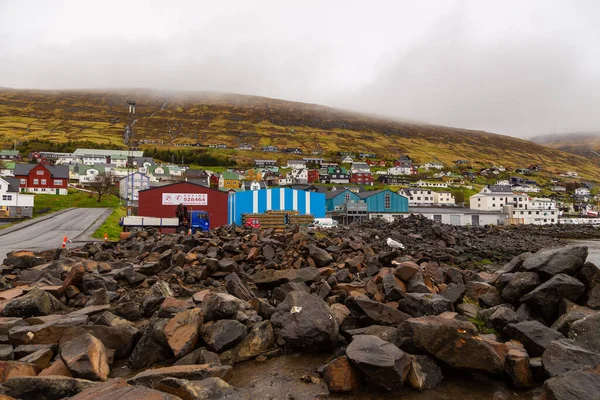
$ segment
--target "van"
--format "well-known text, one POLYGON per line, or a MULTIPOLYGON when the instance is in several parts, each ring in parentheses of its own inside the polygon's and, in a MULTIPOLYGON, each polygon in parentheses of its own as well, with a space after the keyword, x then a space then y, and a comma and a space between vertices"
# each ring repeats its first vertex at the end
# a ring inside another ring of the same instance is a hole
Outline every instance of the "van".
POLYGON ((309 230, 310 229, 323 228, 330 228, 337 227, 339 223, 331 218, 316 218, 312 223, 308 225, 309 230))

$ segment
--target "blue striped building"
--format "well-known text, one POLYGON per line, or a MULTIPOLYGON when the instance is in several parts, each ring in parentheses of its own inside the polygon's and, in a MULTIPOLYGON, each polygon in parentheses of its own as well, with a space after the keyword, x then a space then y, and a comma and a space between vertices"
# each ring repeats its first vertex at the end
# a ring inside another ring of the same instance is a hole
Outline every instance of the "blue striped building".
POLYGON ((325 198, 325 193, 309 192, 287 188, 275 188, 249 191, 237 192, 230 194, 228 201, 228 224, 242 225, 242 214, 249 213, 263 213, 270 210, 278 211, 281 210, 297 211, 302 215, 311 214, 316 218, 324 218, 326 213, 325 198))

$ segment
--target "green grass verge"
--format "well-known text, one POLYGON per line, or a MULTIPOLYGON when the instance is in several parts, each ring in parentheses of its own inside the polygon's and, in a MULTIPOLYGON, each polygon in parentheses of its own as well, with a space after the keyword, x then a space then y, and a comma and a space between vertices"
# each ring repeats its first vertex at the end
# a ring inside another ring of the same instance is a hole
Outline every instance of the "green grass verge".
POLYGON ((92 236, 95 238, 103 239, 106 232, 108 235, 108 239, 112 241, 116 241, 120 239, 120 234, 123 228, 118 225, 122 217, 126 216, 127 211, 125 207, 121 206, 116 208, 115 207, 111 214, 97 230, 96 230, 92 236))
POLYGON ((96 194, 69 189, 69 195, 36 194, 33 215, 35 217, 48 213, 57 211, 68 208, 101 208, 99 207, 113 208, 118 207, 120 204, 119 198, 111 194, 104 195, 101 202, 98 202, 96 194))

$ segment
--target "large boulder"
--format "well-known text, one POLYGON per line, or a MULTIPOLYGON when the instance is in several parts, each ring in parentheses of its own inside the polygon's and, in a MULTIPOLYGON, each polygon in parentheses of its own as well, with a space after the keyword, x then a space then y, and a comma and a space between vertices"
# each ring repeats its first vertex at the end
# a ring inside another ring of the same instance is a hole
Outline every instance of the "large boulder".
POLYGON ((430 315, 438 315, 447 311, 454 311, 453 302, 444 296, 430 293, 407 293, 404 298, 404 299, 399 302, 399 308, 403 311, 415 317, 430 315))
POLYGON ((314 260, 315 264, 319 267, 325 267, 333 261, 333 258, 330 253, 326 250, 318 247, 310 243, 307 247, 309 252, 309 256, 314 260))
POLYGON ((518 273, 515 273, 510 281, 503 289, 501 295, 504 300, 513 303, 517 303, 521 297, 534 289, 541 284, 541 281, 538 273, 534 272, 522 272, 518 273))
POLYGON ((583 266, 587 258, 588 252, 587 246, 568 246, 555 249, 543 249, 528 257, 523 263, 522 268, 527 271, 536 272, 547 278, 559 274, 576 275, 583 266))
POLYGON ((201 306, 204 316, 204 322, 222 319, 230 319, 235 317, 238 311, 252 308, 250 304, 236 297, 226 293, 210 293, 205 296, 201 306))
POLYGON ((579 320, 573 323, 569 332, 569 338, 574 340, 576 344, 589 350, 600 353, 600 313, 596 313, 579 320))
POLYGON ((242 280, 236 273, 231 273, 225 277, 226 285, 226 289, 228 293, 242 300, 248 301, 255 297, 250 289, 242 280))
POLYGON ((509 338, 520 341, 525 347, 530 356, 537 357, 541 356, 552 341, 564 338, 564 336, 559 332, 545 326, 537 321, 525 321, 512 324, 506 325, 505 332, 509 338))
POLYGON ((233 387, 223 380, 215 377, 216 378, 207 378, 200 381, 190 381, 185 379, 171 378, 166 378, 160 381, 155 387, 156 390, 173 395, 184 400, 213 400, 211 399, 241 400, 242 398, 233 387))
POLYGON ((3 383, 10 379, 15 377, 28 376, 37 376, 41 370, 40 367, 34 364, 18 361, 0 361, 0 383, 3 383))
POLYGON ((561 375, 567 372, 575 370, 583 370, 600 366, 600 354, 583 348, 576 345, 574 341, 569 339, 560 339, 550 343, 546 348, 542 356, 542 361, 547 374, 552 377, 561 375))
POLYGON ((389 390, 396 389, 402 386, 408 374, 410 366, 410 356, 405 353, 396 346, 375 336, 367 335, 359 335, 353 337, 352 343, 346 348, 346 354, 348 358, 366 377, 372 383, 381 386, 389 390))
POLYGON ((203 340, 210 348, 216 352, 220 352, 231 347, 241 340, 247 333, 247 327, 241 323, 235 320, 228 320, 224 319, 222 320, 209 322, 203 325, 201 329, 201 335, 203 340))
POLYGON ((16 326, 8 331, 8 335, 10 344, 15 345, 44 344, 55 344, 60 342, 65 333, 73 328, 84 326, 89 320, 89 316, 84 315, 75 317, 65 316, 39 325, 27 326, 16 326))
POLYGON ((600 374, 592 371, 572 371, 563 375, 551 378, 545 381, 539 396, 539 400, 598 400, 600 391, 600 374))
POLYGON ((151 316, 160 306, 164 300, 168 297, 173 297, 174 294, 167 282, 162 281, 158 281, 147 292, 142 299, 142 310, 143 314, 147 316, 151 316))
POLYGON ((443 375, 441 369, 434 359, 426 355, 411 356, 410 368, 407 380, 411 388, 420 391, 431 389, 438 387, 443 379, 443 375))
POLYGON ((221 366, 215 365, 204 364, 200 365, 184 365, 151 369, 139 373, 128 380, 128 384, 141 385, 149 387, 153 387, 162 380, 166 378, 173 378, 184 379, 192 381, 201 380, 213 377, 217 377, 225 380, 229 380, 233 374, 231 366, 221 366))
POLYGON ((384 304, 372 300, 365 296, 353 296, 348 298, 345 304, 351 312, 354 317, 358 318, 363 325, 380 325, 395 326, 411 317, 410 315, 384 304))
POLYGON ((98 383, 87 380, 75 378, 59 376, 29 376, 27 377, 15 377, 2 384, 0 393, 10 396, 17 399, 54 400, 69 398, 89 387, 98 383))
POLYGON ((20 297, 15 298, 11 300, 4 306, 3 315, 6 317, 21 317, 25 318, 34 316, 47 315, 53 314, 62 307, 61 303, 53 296, 45 291, 35 288, 26 294, 20 297))
POLYGON ((327 304, 318 296, 300 291, 295 291, 289 293, 284 301, 278 305, 271 319, 277 335, 289 345, 294 348, 310 351, 321 349, 331 349, 338 340, 338 325, 336 317, 327 304))
POLYGON ((164 327, 164 332, 167 342, 176 358, 180 358, 191 352, 195 347, 198 341, 199 333, 203 320, 200 307, 183 311, 175 315, 164 327))
POLYGON ((255 273, 249 278, 259 287, 270 289, 276 287, 288 282, 303 282, 307 283, 317 281, 321 279, 321 275, 319 269, 312 267, 308 268, 276 270, 270 269, 261 270, 255 273))
POLYGON ((137 343, 128 361, 129 366, 134 369, 146 368, 158 362, 166 360, 172 356, 172 352, 166 338, 164 329, 169 320, 153 317, 144 330, 140 339, 137 343))
POLYGON ((399 325, 397 342, 401 348, 405 348, 409 351, 425 351, 440 360, 455 368, 466 368, 480 370, 498 374, 503 373, 507 350, 505 345, 478 335, 476 327, 469 322, 445 316, 427 316, 416 318, 411 318, 399 325))
POLYGON ((347 356, 343 355, 326 364, 322 369, 323 378, 330 392, 334 393, 345 392, 352 392, 357 390, 360 386, 360 376, 358 372, 349 360, 347 356))
POLYGON ((262 354, 274 348, 275 344, 275 336, 271 322, 267 320, 254 324, 246 336, 236 345, 231 349, 222 353, 221 357, 235 363, 249 360, 262 354))
POLYGON ((575 301, 585 292, 585 286, 578 280, 570 276, 563 274, 556 274, 552 278, 521 298, 521 302, 528 304, 535 311, 541 315, 545 320, 549 324, 553 323, 558 317, 558 307, 561 299, 566 299, 571 301, 575 301))
POLYGON ((98 381, 102 381, 106 380, 110 371, 105 348, 101 341, 89 334, 85 334, 60 345, 60 354, 61 358, 74 377, 79 378, 98 381))

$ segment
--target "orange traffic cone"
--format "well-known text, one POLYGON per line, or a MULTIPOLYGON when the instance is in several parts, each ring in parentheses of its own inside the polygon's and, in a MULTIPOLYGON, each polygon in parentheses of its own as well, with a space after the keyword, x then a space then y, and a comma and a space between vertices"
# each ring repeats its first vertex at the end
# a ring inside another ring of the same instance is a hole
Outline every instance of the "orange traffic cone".
POLYGON ((64 248, 62 249, 66 248, 66 244, 68 239, 66 235, 63 239, 63 242, 61 248, 64 248))
POLYGON ((108 234, 106 233, 104 233, 104 241, 105 243, 108 242, 108 234))

